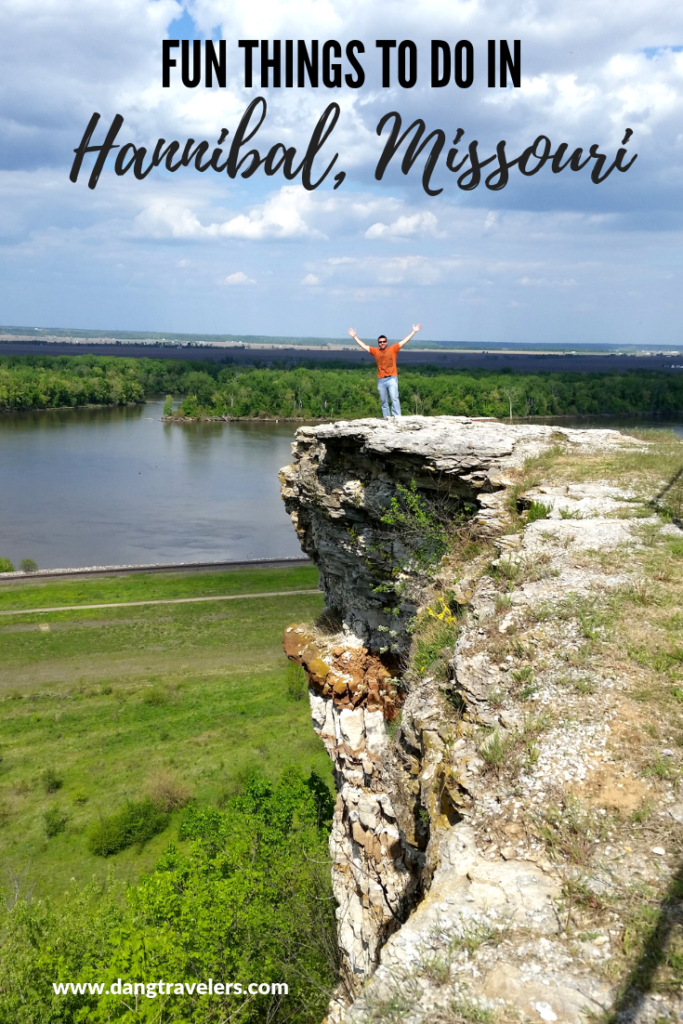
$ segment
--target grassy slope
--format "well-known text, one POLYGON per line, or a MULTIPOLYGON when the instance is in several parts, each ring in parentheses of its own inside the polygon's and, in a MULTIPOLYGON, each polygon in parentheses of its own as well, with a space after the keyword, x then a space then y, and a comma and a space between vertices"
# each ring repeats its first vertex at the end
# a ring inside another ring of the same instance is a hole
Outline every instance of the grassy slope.
MULTIPOLYGON (((288 699, 284 684, 285 664, 280 645, 283 628, 289 621, 314 617, 323 607, 318 594, 223 603, 50 613, 0 619, 1 680, 0 687, 0 860, 5 870, 4 883, 18 879, 24 890, 58 895, 75 879, 79 883, 109 874, 131 880, 150 867, 175 832, 174 825, 140 851, 129 850, 107 861, 91 856, 86 849, 86 829, 96 817, 142 796, 156 773, 168 772, 189 785, 199 800, 215 802, 237 785, 247 767, 257 764, 273 776, 290 760, 330 777, 329 761, 310 727, 308 702, 288 699), (67 831, 47 841, 42 814, 52 806, 68 814, 67 831), (47 794, 40 776, 46 768, 53 768, 64 781, 61 789, 47 794)), ((48 606, 65 602, 152 598, 216 592, 298 589, 315 584, 316 574, 310 569, 239 571, 207 576, 150 577, 148 592, 141 577, 7 587, 0 596, 33 607, 39 594, 48 606)))

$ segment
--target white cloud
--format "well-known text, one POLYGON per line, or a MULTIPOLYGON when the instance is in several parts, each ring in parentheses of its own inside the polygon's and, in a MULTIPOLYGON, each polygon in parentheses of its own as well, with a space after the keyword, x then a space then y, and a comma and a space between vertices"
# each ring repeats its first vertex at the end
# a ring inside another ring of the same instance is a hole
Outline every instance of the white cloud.
POLYGON ((374 285, 381 286, 404 284, 417 287, 435 285, 462 265, 462 260, 450 258, 432 258, 421 255, 409 255, 397 257, 332 258, 315 267, 321 277, 348 282, 349 286, 355 290, 362 288, 366 290, 374 285))
POLYGON ((253 207, 245 213, 238 214, 221 221, 202 223, 198 214, 173 198, 154 198, 134 220, 134 233, 152 237, 207 240, 216 239, 241 239, 256 241, 275 238, 280 239, 302 238, 320 239, 325 237, 323 233, 309 225, 306 218, 312 211, 313 199, 298 186, 285 186, 263 203, 253 207))
POLYGON ((226 284, 233 286, 250 285, 256 283, 254 279, 250 278, 242 271, 239 271, 229 275, 225 279, 226 284))
POLYGON ((552 279, 543 276, 539 277, 532 277, 524 276, 519 279, 519 284, 525 287, 563 288, 576 287, 577 282, 574 278, 552 279))
POLYGON ((179 191, 174 184, 167 184, 146 201, 134 220, 133 231, 135 235, 148 237, 202 240, 240 239, 257 242, 274 239, 299 239, 317 242, 326 240, 332 235, 364 233, 365 238, 379 240, 418 237, 442 237, 437 216, 430 211, 420 210, 413 212, 408 204, 392 197, 378 197, 308 192, 297 185, 284 186, 260 203, 247 208, 245 212, 229 214, 203 200, 202 191, 215 197, 220 194, 217 187, 210 188, 211 182, 203 183, 204 189, 195 186, 179 191), (366 229, 367 220, 372 220, 379 214, 395 217, 390 223, 374 222, 366 229), (217 213, 224 214, 217 220, 217 213))
POLYGON ((432 285, 439 281, 445 268, 453 265, 452 261, 447 261, 419 256, 408 256, 381 260, 377 262, 375 269, 378 279, 382 282, 396 284, 406 282, 418 285, 432 285))
POLYGON ((307 219, 313 204, 310 196, 298 186, 286 186, 264 203, 249 210, 247 214, 241 214, 218 226, 217 232, 220 236, 258 240, 269 238, 324 238, 323 233, 310 226, 307 219))
POLYGON ((313 274, 309 273, 302 279, 302 284, 308 286, 316 286, 320 284, 320 278, 313 274))
POLYGON ((359 287, 346 290, 338 290, 334 293, 346 302, 363 303, 373 303, 386 302, 395 298, 395 290, 391 288, 371 287, 359 287))
POLYGON ((422 237, 430 235, 436 236, 438 227, 438 220, 432 212, 421 212, 410 215, 399 216, 393 223, 389 224, 378 222, 370 226, 365 233, 365 238, 369 239, 396 238, 404 238, 416 235, 422 237))

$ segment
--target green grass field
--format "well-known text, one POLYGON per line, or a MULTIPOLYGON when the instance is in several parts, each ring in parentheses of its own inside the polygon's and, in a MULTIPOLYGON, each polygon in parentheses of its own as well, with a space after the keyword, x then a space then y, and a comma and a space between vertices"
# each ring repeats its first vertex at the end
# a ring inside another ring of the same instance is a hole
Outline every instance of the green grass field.
MULTIPOLYGON (((274 778, 285 764, 292 761, 332 779, 329 761, 311 727, 307 700, 292 701, 285 687, 286 662, 281 649, 282 630, 290 621, 314 618, 323 608, 322 595, 312 594, 206 603, 16 615, 0 617, 0 859, 3 887, 56 897, 74 883, 108 876, 132 880, 150 868, 176 832, 177 814, 168 829, 140 850, 131 849, 105 860, 87 852, 87 828, 98 818, 122 807, 126 800, 140 800, 163 778, 189 788, 199 801, 217 804, 238 787, 248 767, 257 765, 274 778), (43 814, 54 807, 67 818, 65 831, 47 839, 43 814), (44 773, 51 770, 62 784, 48 793, 44 773)), ((0 587, 0 610, 79 604, 308 589, 317 585, 317 572, 311 568, 122 577, 70 582, 37 582, 0 587)))
POLYGON ((243 594, 317 588, 318 574, 314 567, 305 566, 279 569, 260 568, 232 571, 211 571, 168 573, 155 573, 82 579, 71 581, 38 579, 0 584, 0 611, 51 606, 181 598, 216 595, 243 594))

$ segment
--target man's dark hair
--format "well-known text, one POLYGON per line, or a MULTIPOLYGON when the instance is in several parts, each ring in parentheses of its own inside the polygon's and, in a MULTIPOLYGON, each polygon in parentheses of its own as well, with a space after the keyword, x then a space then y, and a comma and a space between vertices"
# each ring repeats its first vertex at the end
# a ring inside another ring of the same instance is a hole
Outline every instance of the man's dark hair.
POLYGON ((378 344, 381 340, 385 340, 388 341, 387 336, 383 334, 379 336, 378 337, 378 344))

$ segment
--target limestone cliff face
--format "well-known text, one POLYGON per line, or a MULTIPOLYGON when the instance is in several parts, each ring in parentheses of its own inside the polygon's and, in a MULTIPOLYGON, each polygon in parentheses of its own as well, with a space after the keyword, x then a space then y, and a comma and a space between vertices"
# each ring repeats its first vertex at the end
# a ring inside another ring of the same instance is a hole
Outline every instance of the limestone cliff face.
POLYGON ((608 1010, 617 991, 568 940, 562 917, 567 880, 548 859, 547 849, 529 824, 555 786, 585 784, 590 760, 603 757, 614 710, 586 693, 580 726, 556 714, 570 700, 555 680, 581 642, 572 625, 543 629, 548 604, 588 599, 623 584, 629 569, 586 564, 579 553, 638 543, 626 493, 597 483, 550 489, 536 482, 518 500, 543 502, 544 518, 510 533, 509 491, 524 462, 560 443, 578 453, 617 450, 638 443, 613 431, 562 430, 456 417, 407 417, 397 422, 365 420, 298 429, 291 464, 281 471, 282 495, 303 547, 319 569, 329 615, 320 624, 291 624, 284 636, 285 652, 307 671, 313 724, 333 762, 338 795, 330 844, 345 982, 330 1007, 328 1022, 460 1020, 454 1002, 515 1019, 578 1022, 608 1010), (398 517, 386 516, 399 487, 432 500, 490 546, 486 555, 456 563, 446 554, 434 576, 419 557, 419 537, 398 517), (442 588, 464 609, 446 678, 405 669, 414 620, 442 588), (517 753, 507 777, 489 769, 514 749, 517 753), (534 679, 533 716, 518 695, 534 679), (505 592, 491 569, 491 560, 505 568, 505 592), (390 565, 400 567, 396 586, 385 586, 390 565), (386 1007, 404 1007, 396 1017, 386 1007))
POLYGON ((359 420, 298 429, 294 446, 294 464, 281 471, 282 495, 304 551, 314 560, 320 571, 327 607, 340 617, 345 627, 375 651, 388 646, 389 631, 394 631, 395 647, 406 648, 406 627, 420 603, 421 583, 419 569, 407 569, 415 585, 404 587, 402 599, 376 591, 385 563, 400 565, 409 562, 419 539, 381 521, 399 485, 409 488, 414 481, 419 492, 437 498, 455 512, 467 514, 469 507, 483 530, 495 516, 507 469, 520 464, 546 441, 552 432, 549 427, 509 428, 495 421, 448 417, 406 417, 400 421, 359 420))

